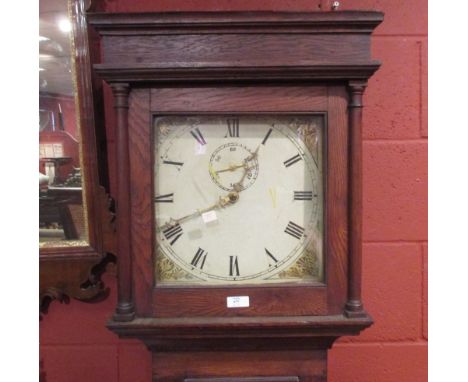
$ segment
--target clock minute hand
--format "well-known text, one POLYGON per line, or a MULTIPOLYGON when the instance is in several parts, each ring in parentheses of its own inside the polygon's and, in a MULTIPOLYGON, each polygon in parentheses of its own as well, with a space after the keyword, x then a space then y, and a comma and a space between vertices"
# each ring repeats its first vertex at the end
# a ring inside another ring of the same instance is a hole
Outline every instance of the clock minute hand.
POLYGON ((233 185, 233 191, 229 192, 228 195, 219 197, 218 201, 213 205, 207 208, 200 210, 199 209, 194 212, 190 214, 177 219, 170 218, 170 221, 159 227, 158 230, 159 231, 164 228, 172 227, 185 221, 195 217, 200 216, 204 213, 213 210, 223 208, 228 205, 236 203, 239 199, 239 192, 242 191, 242 186, 246 176, 251 168, 246 164, 257 157, 260 144, 254 152, 245 158, 242 165, 235 166, 231 166, 227 169, 219 171, 216 171, 216 173, 224 171, 233 171, 233 167, 238 168, 243 168, 244 172, 241 179, 233 185))
POLYGON ((204 209, 198 209, 194 212, 190 214, 177 219, 170 218, 170 221, 159 227, 158 231, 167 228, 172 227, 185 221, 195 217, 200 216, 204 213, 209 211, 226 207, 228 205, 233 204, 237 202, 239 198, 239 193, 234 191, 225 196, 221 196, 216 203, 211 206, 204 209))

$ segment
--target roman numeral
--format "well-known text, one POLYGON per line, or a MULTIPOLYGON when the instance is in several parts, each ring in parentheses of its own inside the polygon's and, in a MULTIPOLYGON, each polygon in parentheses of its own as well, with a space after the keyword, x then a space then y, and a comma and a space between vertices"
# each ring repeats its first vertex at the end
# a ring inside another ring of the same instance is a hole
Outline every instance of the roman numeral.
POLYGON ((296 239, 300 239, 304 233, 305 229, 296 224, 290 221, 287 226, 284 232, 296 238, 296 239))
POLYGON ((169 227, 162 231, 166 239, 169 240, 173 238, 171 242, 170 243, 171 247, 182 235, 183 231, 181 227, 178 223, 176 225, 172 226, 169 227))
POLYGON ((171 194, 161 195, 155 197, 154 200, 157 203, 173 203, 174 201, 174 195, 172 192, 171 194))
POLYGON ((296 163, 302 159, 299 153, 293 157, 289 159, 284 162, 285 167, 288 167, 296 163))
POLYGON ((229 256, 230 260, 229 276, 234 276, 234 272, 236 277, 240 275, 239 271, 238 260, 237 256, 229 256))
POLYGON ((228 135, 231 137, 239 137, 239 119, 235 118, 236 119, 227 119, 228 129, 228 135))
POLYGON ((267 133, 262 142, 262 145, 266 145, 265 144, 269 137, 272 131, 272 128, 270 128, 267 133))
POLYGON ((312 191, 294 191, 294 200, 312 200, 312 198, 317 196, 317 195, 312 193, 312 191))
POLYGON ((265 248, 265 251, 268 257, 270 258, 276 263, 279 261, 265 248))
POLYGON ((202 134, 199 129, 200 128, 195 128, 190 131, 191 135, 195 138, 200 145, 205 145, 206 143, 206 142, 202 134))
POLYGON ((163 160, 163 164, 167 164, 179 166, 183 166, 184 164, 183 162, 179 162, 171 161, 163 160))
POLYGON ((197 267, 201 260, 200 269, 203 269, 206 259, 207 255, 203 249, 199 248, 196 253, 191 262, 191 266, 192 265, 195 267, 197 267))

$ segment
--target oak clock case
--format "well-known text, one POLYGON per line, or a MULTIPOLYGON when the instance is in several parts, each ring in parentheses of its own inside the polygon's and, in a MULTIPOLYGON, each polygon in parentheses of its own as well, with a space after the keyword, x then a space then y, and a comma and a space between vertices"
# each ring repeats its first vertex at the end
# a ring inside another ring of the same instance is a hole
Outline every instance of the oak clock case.
POLYGON ((325 382, 327 377, 327 351, 338 337, 358 334, 373 323, 361 300, 362 204, 362 97, 368 81, 380 64, 370 58, 370 35, 384 17, 377 11, 295 13, 257 12, 139 14, 89 14, 89 23, 101 36, 102 62, 95 64, 94 71, 110 85, 114 94, 117 182, 118 304, 107 327, 122 337, 141 339, 152 353, 152 381, 177 382, 325 382))
POLYGON ((154 159, 156 257, 155 276, 156 284, 217 285, 269 284, 283 282, 323 282, 323 225, 322 148, 325 115, 251 115, 174 116, 155 117, 153 121, 154 159))

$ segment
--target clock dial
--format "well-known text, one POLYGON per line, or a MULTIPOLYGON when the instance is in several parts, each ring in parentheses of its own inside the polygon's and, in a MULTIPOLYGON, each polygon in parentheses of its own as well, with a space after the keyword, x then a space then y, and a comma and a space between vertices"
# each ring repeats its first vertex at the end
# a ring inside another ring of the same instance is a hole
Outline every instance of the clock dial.
POLYGON ((154 195, 157 258, 156 267, 157 283, 227 284, 265 283, 303 281, 320 281, 323 273, 323 228, 322 143, 324 120, 323 115, 297 116, 241 116, 220 116, 156 117, 154 121, 155 136, 154 195))

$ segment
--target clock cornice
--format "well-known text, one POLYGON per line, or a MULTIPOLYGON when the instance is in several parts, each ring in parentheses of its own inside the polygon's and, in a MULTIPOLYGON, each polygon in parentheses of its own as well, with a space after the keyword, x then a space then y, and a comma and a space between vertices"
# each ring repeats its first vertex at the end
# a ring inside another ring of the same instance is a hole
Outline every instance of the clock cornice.
POLYGON ((372 60, 370 56, 370 34, 383 19, 382 12, 365 11, 314 12, 255 12, 134 13, 130 14, 108 13, 88 13, 88 23, 102 36, 103 61, 93 66, 101 78, 109 82, 126 82, 139 85, 144 83, 163 84, 187 81, 200 83, 235 82, 354 80, 366 80, 380 67, 380 62, 372 60))

